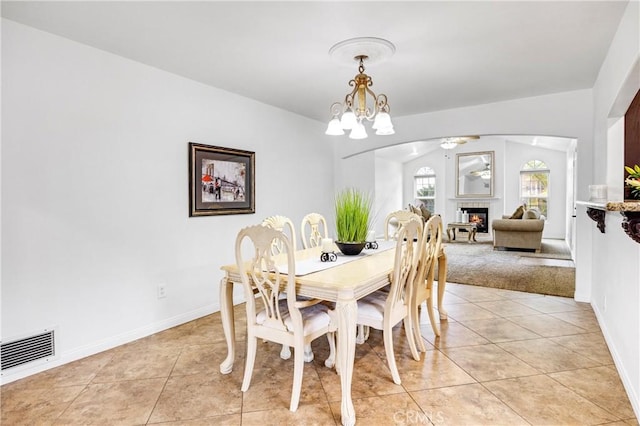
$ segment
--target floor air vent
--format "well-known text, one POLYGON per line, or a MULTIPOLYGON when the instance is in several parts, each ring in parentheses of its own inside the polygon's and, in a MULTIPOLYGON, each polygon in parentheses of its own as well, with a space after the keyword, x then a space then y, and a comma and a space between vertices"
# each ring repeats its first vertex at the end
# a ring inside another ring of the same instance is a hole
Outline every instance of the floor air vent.
POLYGON ((2 343, 0 346, 1 372, 2 371, 28 363, 39 360, 55 356, 55 352, 54 329, 43 333, 15 340, 10 342, 2 343))

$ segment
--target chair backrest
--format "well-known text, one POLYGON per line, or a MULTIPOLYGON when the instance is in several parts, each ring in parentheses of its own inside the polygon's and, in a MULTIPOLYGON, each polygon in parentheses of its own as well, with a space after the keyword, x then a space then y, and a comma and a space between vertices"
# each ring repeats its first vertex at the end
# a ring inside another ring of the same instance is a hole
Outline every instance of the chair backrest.
MULTIPOLYGON (((262 225, 271 227, 288 235, 288 237, 292 245, 292 250, 295 251, 296 249, 296 235, 294 225, 292 221, 288 217, 280 215, 274 215, 267 218, 263 220, 262 225)), ((272 254, 278 254, 283 252, 283 248, 278 240, 274 240, 274 243, 272 247, 272 254)))
POLYGON ((301 236, 304 249, 308 248, 320 246, 323 238, 328 238, 328 230, 325 217, 318 213, 309 213, 302 219, 301 228, 301 236), (309 228, 309 233, 307 237, 307 228, 309 228))
POLYGON ((421 216, 407 210, 398 210, 388 214, 385 220, 384 232, 385 232, 384 236, 385 240, 396 239, 399 231, 403 224, 407 223, 411 218, 415 218, 422 221, 421 216), (396 227, 390 232, 390 227, 396 227))
POLYGON ((389 294, 386 300, 385 308, 385 312, 394 312, 399 305, 408 305, 411 299, 411 295, 412 287, 415 281, 415 275, 417 271, 417 266, 420 259, 423 236, 423 221, 419 218, 412 218, 401 226, 397 233, 396 251, 395 256, 394 267, 389 294))
POLYGON ((287 331, 279 304, 280 294, 286 291, 289 313, 294 323, 294 327, 299 324, 299 329, 302 330, 302 317, 296 305, 295 266, 295 257, 291 242, 283 232, 267 226, 255 225, 241 230, 237 235, 235 249, 236 261, 245 292, 248 320, 252 326, 256 326, 256 296, 260 297, 265 310, 265 320, 262 325, 276 330, 287 331), (276 255, 272 254, 272 248, 275 244, 282 248, 282 252, 276 255), (243 253, 254 253, 250 259, 243 258, 243 253), (287 273, 281 273, 280 269, 286 264, 287 273), (246 238, 250 243, 249 247, 243 246, 246 238))
POLYGON ((428 290, 433 283, 433 275, 435 271, 435 264, 440 252, 442 245, 443 231, 442 218, 438 215, 434 215, 425 224, 423 232, 423 245, 421 251, 420 261, 416 275, 416 285, 427 286, 428 290))

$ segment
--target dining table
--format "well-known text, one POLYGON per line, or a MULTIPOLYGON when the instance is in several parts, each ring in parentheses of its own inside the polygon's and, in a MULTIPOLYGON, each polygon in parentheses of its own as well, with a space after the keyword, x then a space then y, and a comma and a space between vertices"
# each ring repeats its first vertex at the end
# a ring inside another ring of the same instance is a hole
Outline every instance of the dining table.
MULTIPOLYGON (((320 262, 322 248, 316 247, 295 251, 296 271, 296 288, 298 296, 319 299, 336 303, 333 317, 337 324, 337 343, 336 368, 340 375, 341 387, 341 421, 343 425, 355 425, 356 417, 351 394, 351 388, 355 355, 358 308, 357 301, 367 295, 390 284, 395 255, 395 241, 380 241, 377 249, 364 250, 359 256, 345 256, 337 252, 338 262, 320 262)), ((221 318, 227 347, 227 356, 220 366, 220 373, 227 374, 232 372, 235 356, 235 334, 233 300, 233 285, 242 283, 237 265, 229 264, 221 267, 225 274, 220 283, 221 318)), ((442 301, 440 293, 444 294, 444 280, 438 287, 439 292, 438 303, 440 310, 442 301)))

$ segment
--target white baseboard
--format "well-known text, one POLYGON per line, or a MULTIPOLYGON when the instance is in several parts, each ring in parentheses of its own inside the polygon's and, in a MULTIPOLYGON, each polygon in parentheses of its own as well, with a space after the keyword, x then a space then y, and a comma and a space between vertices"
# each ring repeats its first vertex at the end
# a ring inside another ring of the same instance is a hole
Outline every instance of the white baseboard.
MULTIPOLYGON (((93 355, 153 334, 185 323, 208 315, 220 311, 219 304, 212 304, 169 318, 139 328, 119 335, 113 336, 93 344, 71 350, 62 354, 49 362, 41 363, 35 363, 32 367, 25 365, 20 368, 13 369, 3 372, 0 378, 0 386, 71 362, 85 357, 93 355)), ((234 299, 234 304, 242 302, 236 302, 234 299)))
POLYGON ((620 377, 635 414, 636 418, 640 418, 640 396, 636 394, 633 388, 633 381, 629 376, 628 371, 625 369, 616 347, 613 343, 611 336, 606 327, 602 318, 602 315, 595 303, 590 303, 593 309, 609 350, 611 354, 617 371, 620 377))

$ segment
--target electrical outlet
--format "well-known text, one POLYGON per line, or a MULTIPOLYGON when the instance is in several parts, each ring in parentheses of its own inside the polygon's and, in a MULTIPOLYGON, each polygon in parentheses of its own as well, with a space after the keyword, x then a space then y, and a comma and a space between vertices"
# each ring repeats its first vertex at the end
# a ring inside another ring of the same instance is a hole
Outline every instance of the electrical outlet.
POLYGON ((166 285, 165 283, 161 283, 157 285, 157 295, 158 299, 167 297, 166 296, 166 285))

